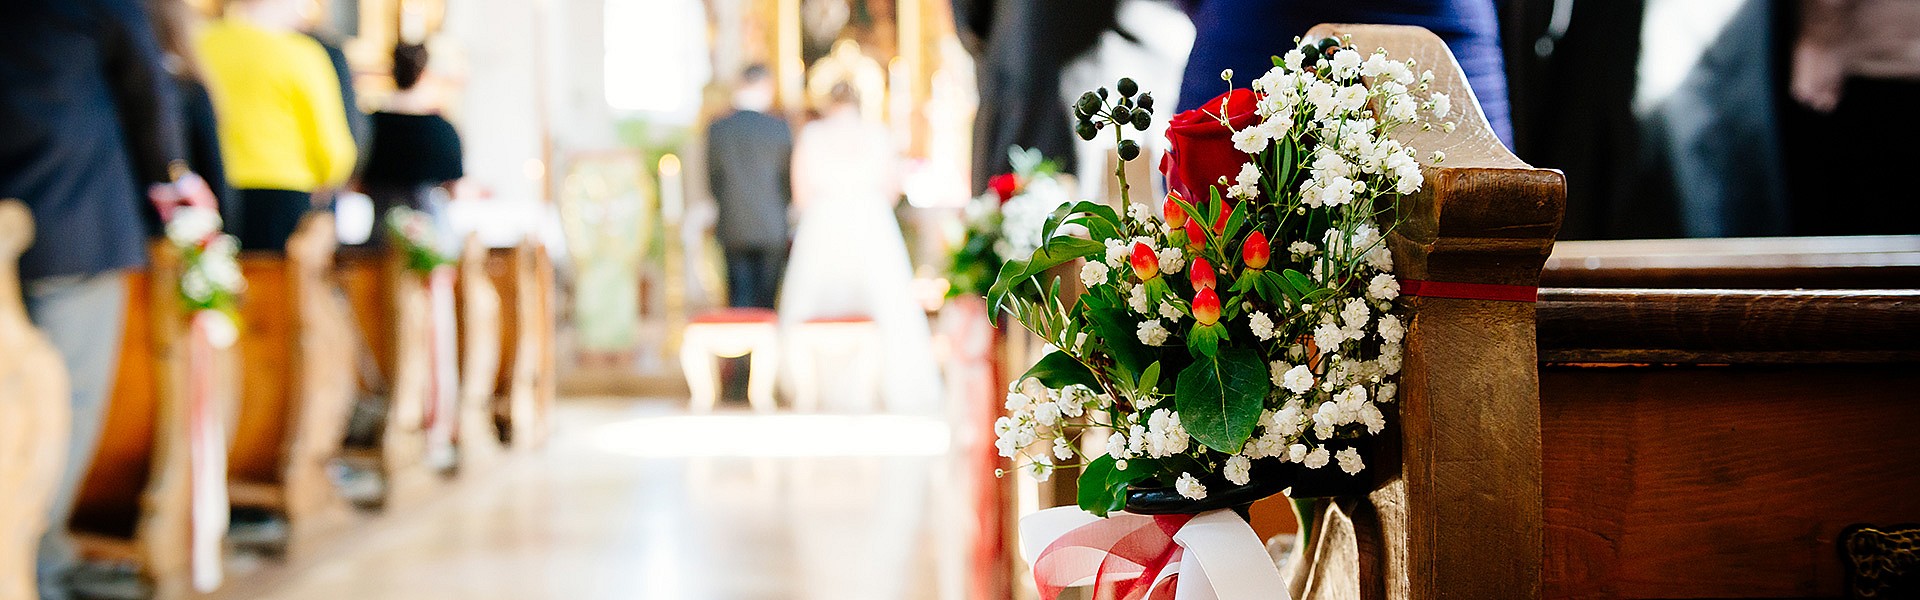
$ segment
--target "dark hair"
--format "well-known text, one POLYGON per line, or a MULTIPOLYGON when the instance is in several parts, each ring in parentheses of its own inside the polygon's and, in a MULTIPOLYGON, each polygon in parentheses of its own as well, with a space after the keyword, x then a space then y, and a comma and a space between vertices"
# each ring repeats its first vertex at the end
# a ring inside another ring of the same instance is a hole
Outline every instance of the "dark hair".
POLYGON ((752 85, 767 80, 771 77, 771 72, 765 64, 754 63, 742 70, 740 83, 743 85, 752 85))
POLYGON ((392 55, 392 77, 398 90, 409 90, 417 84, 425 71, 429 57, 427 49, 424 45, 401 43, 394 47, 392 55))
POLYGON ((189 29, 193 9, 182 0, 146 0, 145 6, 155 30, 156 40, 165 55, 166 64, 171 74, 181 79, 200 80, 197 56, 190 39, 189 29))

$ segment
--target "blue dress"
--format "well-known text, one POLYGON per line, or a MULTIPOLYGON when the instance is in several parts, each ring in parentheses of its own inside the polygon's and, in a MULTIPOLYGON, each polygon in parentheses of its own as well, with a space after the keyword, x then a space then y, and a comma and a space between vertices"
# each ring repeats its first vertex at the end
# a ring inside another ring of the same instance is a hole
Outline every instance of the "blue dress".
POLYGON ((1235 84, 1242 87, 1272 67, 1271 58, 1293 48, 1293 39, 1319 23, 1357 23, 1411 25, 1427 28, 1442 38, 1460 63, 1493 129, 1507 146, 1512 148, 1512 132, 1495 5, 1492 0, 1189 0, 1182 3, 1197 31, 1188 62, 1178 104, 1181 111, 1196 107, 1227 90, 1219 76, 1222 70, 1231 68, 1235 73, 1235 84))

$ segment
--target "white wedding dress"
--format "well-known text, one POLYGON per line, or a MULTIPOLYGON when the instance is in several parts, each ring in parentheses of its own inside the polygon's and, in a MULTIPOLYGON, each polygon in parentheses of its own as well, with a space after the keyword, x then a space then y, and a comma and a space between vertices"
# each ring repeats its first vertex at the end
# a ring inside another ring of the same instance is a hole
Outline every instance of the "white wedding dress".
MULTIPOLYGON (((798 224, 778 306, 781 328, 788 333, 807 321, 864 318, 872 320, 878 332, 877 347, 869 355, 878 380, 878 398, 888 412, 930 414, 940 411, 940 385, 926 315, 913 294, 913 272, 893 206, 898 201, 900 163, 889 132, 880 125, 863 121, 853 109, 842 109, 803 127, 796 139, 793 153, 794 193, 798 224)), ((864 370, 829 364, 818 367, 821 392, 820 407, 826 411, 868 410, 851 400, 869 395, 849 392, 844 386, 860 384, 843 375, 864 370)), ((788 347, 789 369, 814 368, 813 357, 799 355, 811 349, 788 347)))

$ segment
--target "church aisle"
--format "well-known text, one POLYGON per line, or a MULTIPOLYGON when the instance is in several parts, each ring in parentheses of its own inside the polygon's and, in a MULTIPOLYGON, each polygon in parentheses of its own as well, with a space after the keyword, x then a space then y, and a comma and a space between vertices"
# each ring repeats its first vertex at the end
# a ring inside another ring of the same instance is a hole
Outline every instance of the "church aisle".
POLYGON ((568 399, 557 405, 555 437, 547 450, 518 458, 476 481, 461 482, 444 497, 367 534, 337 554, 292 574, 268 600, 493 599, 938 599, 950 558, 936 555, 943 536, 930 516, 944 510, 936 482, 945 469, 946 425, 938 420, 880 416, 760 416, 741 413, 686 416, 683 400, 568 399), (842 431, 877 425, 900 432, 898 443, 848 444, 842 431))

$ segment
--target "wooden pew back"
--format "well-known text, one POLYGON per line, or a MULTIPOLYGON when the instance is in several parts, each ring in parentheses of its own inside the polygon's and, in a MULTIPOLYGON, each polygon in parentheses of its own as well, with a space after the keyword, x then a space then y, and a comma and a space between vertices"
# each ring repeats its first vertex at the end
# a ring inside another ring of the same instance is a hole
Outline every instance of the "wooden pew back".
POLYGON ((64 364, 48 339, 29 322, 23 303, 17 260, 33 239, 32 217, 22 202, 0 199, 0 356, 9 357, 0 363, 0 485, 7 493, 0 493, 0 600, 31 600, 36 598, 34 567, 35 548, 46 525, 46 514, 62 468, 70 421, 70 391, 64 364))
POLYGON ((462 469, 482 465, 494 459, 500 448, 500 437, 495 422, 496 383, 501 376, 502 330, 502 298, 488 272, 488 249, 471 234, 464 245, 459 268, 457 294, 459 330, 458 441, 462 469))

